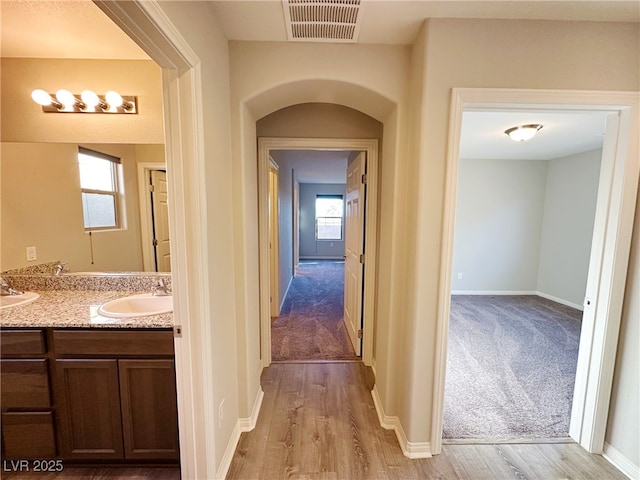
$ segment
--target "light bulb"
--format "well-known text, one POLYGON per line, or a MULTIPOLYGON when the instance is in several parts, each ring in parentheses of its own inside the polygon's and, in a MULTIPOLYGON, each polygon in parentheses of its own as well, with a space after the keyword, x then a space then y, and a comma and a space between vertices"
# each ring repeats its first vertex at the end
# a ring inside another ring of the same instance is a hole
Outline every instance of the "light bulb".
POLYGON ((81 99, 89 108, 93 108, 99 105, 101 101, 96 93, 90 90, 85 90, 81 92, 81 99))
POLYGON ((56 92, 56 99, 66 107, 71 109, 76 103, 76 99, 74 95, 69 91, 64 89, 61 89, 56 92))
POLYGON ((37 103, 42 106, 47 106, 53 104, 53 99, 49 93, 41 89, 34 89, 31 94, 32 99, 37 103))
POLYGON ((107 102, 111 108, 117 108, 123 105, 123 100, 120 94, 114 91, 109 91, 105 93, 105 98, 107 102))

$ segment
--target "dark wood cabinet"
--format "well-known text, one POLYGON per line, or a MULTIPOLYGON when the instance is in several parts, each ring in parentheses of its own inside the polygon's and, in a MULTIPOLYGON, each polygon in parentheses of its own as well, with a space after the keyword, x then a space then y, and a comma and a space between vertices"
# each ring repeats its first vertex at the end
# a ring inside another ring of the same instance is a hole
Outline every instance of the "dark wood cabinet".
POLYGON ((24 409, 47 409, 51 407, 47 359, 3 359, 0 365, 0 373, 2 380, 2 388, 0 392, 0 399, 3 409, 19 408, 24 409))
POLYGON ((177 418, 177 405, 172 331, 158 330, 90 330, 56 329, 51 333, 56 357, 57 389, 59 393, 61 446, 64 458, 95 460, 95 459, 177 461, 179 457, 177 418))
POLYGON ((5 457, 11 459, 53 459, 57 455, 54 429, 53 416, 51 411, 43 412, 2 412, 2 421, 3 452, 5 457))
POLYGON ((60 405, 58 409, 62 456, 71 459, 123 459, 122 430, 117 360, 99 359, 86 360, 64 359, 56 361, 57 383, 60 405))
POLYGON ((127 462, 151 462, 174 463, 179 460, 179 449, 173 335, 172 330, 114 329, 39 329, 9 330, 3 329, 0 336, 2 344, 1 380, 2 424, 2 457, 8 459, 60 459, 72 461, 120 463, 127 462))
POLYGON ((125 457, 131 459, 159 459, 176 460, 179 458, 174 360, 119 360, 119 369, 120 389, 124 439, 125 457))
POLYGON ((53 458, 57 456, 53 409, 51 394, 48 363, 50 354, 47 350, 44 329, 2 331, 0 335, 0 351, 2 358, 0 362, 0 392, 2 447, 2 457, 10 459, 32 459, 53 458))

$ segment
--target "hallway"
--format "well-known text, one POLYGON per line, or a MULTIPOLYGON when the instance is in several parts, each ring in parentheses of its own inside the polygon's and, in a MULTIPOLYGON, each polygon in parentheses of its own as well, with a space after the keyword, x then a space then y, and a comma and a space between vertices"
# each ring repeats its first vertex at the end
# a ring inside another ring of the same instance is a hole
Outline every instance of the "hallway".
POLYGON ((265 393, 260 415, 255 430, 242 434, 227 476, 229 480, 284 479, 400 479, 495 480, 511 478, 547 480, 565 478, 620 480, 627 478, 600 456, 590 455, 575 444, 532 444, 444 445, 442 454, 428 459, 411 460, 403 455, 394 432, 380 427, 370 392, 370 377, 361 362, 303 363, 273 364, 262 373, 262 387, 265 393))
POLYGON ((343 318, 344 310, 344 261, 301 261, 296 268, 296 275, 292 280, 279 317, 273 319, 271 325, 272 361, 337 360, 359 360, 350 342, 343 318))

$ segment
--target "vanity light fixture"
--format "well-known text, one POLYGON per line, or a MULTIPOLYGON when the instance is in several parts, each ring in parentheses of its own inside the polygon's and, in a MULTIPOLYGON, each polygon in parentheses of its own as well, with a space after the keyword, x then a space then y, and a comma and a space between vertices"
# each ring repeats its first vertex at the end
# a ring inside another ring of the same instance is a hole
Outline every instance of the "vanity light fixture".
POLYGON ((133 96, 123 96, 114 91, 109 91, 104 95, 101 96, 90 90, 84 90, 80 95, 76 95, 68 90, 60 89, 53 95, 41 89, 35 89, 31 95, 32 99, 42 107, 43 112, 52 113, 137 113, 137 97, 133 96))
POLYGON ((543 126, 544 125, 538 124, 529 124, 525 125, 521 125, 512 127, 503 132, 510 137, 514 141, 519 142, 523 142, 529 140, 534 137, 543 126))

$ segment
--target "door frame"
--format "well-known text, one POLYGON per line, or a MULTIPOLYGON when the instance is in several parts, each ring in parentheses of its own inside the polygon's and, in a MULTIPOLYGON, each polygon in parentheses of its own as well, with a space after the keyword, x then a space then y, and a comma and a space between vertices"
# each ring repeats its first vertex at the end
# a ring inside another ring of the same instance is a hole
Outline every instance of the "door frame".
POLYGON ((437 325, 431 444, 433 453, 441 452, 444 398, 453 260, 453 250, 460 142, 463 111, 471 109, 496 110, 515 109, 545 111, 606 111, 619 114, 616 131, 607 132, 601 170, 596 217, 586 296, 585 311, 592 310, 583 320, 570 429, 570 436, 590 453, 602 453, 611 393, 636 202, 640 169, 640 161, 638 157, 640 93, 628 92, 489 89, 461 88, 452 90, 450 113, 441 264, 437 325), (606 152, 608 140, 613 147, 606 152))
POLYGON ((155 255, 153 245, 154 232, 153 231, 153 210, 151 204, 151 199, 148 182, 151 172, 160 170, 166 172, 167 168, 165 163, 153 162, 141 162, 137 164, 138 174, 138 187, 140 211, 141 237, 141 241, 143 260, 143 267, 145 272, 156 272, 155 255))
POLYGON ((270 281, 270 314, 272 318, 280 316, 280 304, 279 263, 279 166, 270 156, 269 161, 269 200, 271 204, 269 219, 269 242, 270 246, 269 253, 270 281), (273 183, 270 181, 273 177, 273 183))
POLYGON ((208 272, 201 266, 208 264, 208 251, 202 215, 207 209, 206 198, 200 193, 206 190, 204 175, 206 160, 204 152, 205 132, 203 121, 203 90, 200 59, 165 14, 157 0, 135 0, 131 1, 93 0, 96 5, 149 55, 162 69, 165 152, 169 192, 169 228, 173 246, 171 262, 175 329, 180 328, 180 335, 174 336, 176 378, 180 448, 180 469, 182 479, 215 478, 219 476, 216 456, 209 452, 211 443, 218 433, 218 421, 210 406, 214 404, 214 384, 207 368, 214 363, 210 344, 212 325, 204 319, 211 319, 208 272))
POLYGON ((261 361, 263 368, 271 365, 271 320, 269 312, 269 280, 270 276, 268 242, 268 220, 269 171, 270 165, 269 154, 271 150, 292 150, 363 151, 367 153, 368 168, 367 173, 367 193, 365 219, 365 269, 362 313, 363 317, 362 359, 365 365, 373 366, 373 337, 375 317, 375 295, 377 267, 378 155, 378 139, 304 138, 291 138, 259 137, 258 142, 258 207, 259 229, 259 275, 261 342, 261 361))

